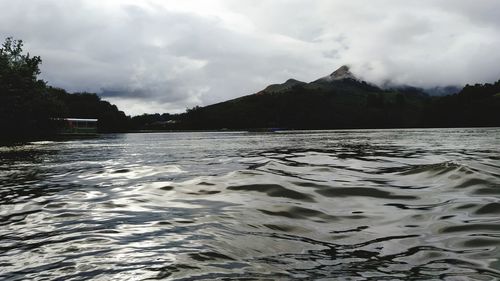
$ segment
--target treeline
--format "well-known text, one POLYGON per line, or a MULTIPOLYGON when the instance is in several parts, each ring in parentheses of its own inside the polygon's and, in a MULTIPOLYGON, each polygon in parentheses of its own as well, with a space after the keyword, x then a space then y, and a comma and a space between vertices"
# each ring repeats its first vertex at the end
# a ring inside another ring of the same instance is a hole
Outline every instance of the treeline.
POLYGON ((434 98, 430 104, 426 108, 423 118, 423 124, 428 127, 476 127, 480 126, 485 127, 500 127, 500 80, 493 84, 486 84, 466 85, 458 94, 434 98))
POLYGON ((174 129, 174 125, 178 122, 179 115, 175 114, 174 115, 167 113, 160 114, 156 113, 154 114, 146 114, 135 116, 130 118, 129 125, 129 129, 132 131, 149 131, 166 130, 170 130, 174 129))
POLYGON ((350 79, 319 85, 317 81, 304 85, 297 85, 286 91, 278 92, 264 92, 205 107, 197 108, 180 115, 179 120, 175 125, 175 129, 250 129, 267 128, 290 129, 332 129, 355 128, 400 128, 423 127, 459 127, 500 126, 500 81, 493 84, 466 86, 457 94, 440 97, 429 96, 422 89, 412 88, 385 90, 374 87, 367 87, 365 83, 350 79))
POLYGON ((128 129, 129 118, 114 105, 102 100, 94 93, 78 93, 70 94, 64 90, 48 86, 46 82, 38 78, 40 71, 41 58, 37 56, 30 56, 30 54, 24 54, 22 48, 23 44, 21 40, 15 40, 7 38, 0 49, 0 133, 2 138, 18 138, 52 135, 56 129, 50 118, 72 117, 77 118, 99 118, 98 126, 99 132, 120 132, 128 129))

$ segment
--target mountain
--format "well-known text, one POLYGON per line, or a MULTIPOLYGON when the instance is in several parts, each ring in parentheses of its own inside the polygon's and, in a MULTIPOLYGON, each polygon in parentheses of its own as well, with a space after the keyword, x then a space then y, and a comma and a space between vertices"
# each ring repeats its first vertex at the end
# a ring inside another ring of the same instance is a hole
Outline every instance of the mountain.
POLYGON ((418 122, 417 116, 422 109, 429 97, 422 93, 405 93, 397 91, 387 91, 359 79, 352 74, 347 66, 342 66, 331 74, 309 83, 302 82, 291 79, 282 84, 270 85, 258 93, 216 104, 191 110, 180 118, 179 123, 182 128, 191 129, 244 129, 267 128, 307 129, 352 128, 405 127, 417 126, 418 122))
MULTIPOLYGON (((173 120, 167 129, 192 130, 212 130, 229 129, 238 130, 245 129, 254 130, 274 128, 285 129, 319 129, 435 127, 490 126, 500 126, 500 83, 468 86, 457 93, 443 96, 430 96, 425 89, 407 86, 388 88, 381 88, 357 78, 346 66, 342 66, 331 74, 308 83, 290 79, 281 84, 273 84, 254 94, 203 107, 197 107, 177 116, 172 116, 173 120)), ((457 91, 452 88, 443 90, 435 87, 435 91, 457 91)))

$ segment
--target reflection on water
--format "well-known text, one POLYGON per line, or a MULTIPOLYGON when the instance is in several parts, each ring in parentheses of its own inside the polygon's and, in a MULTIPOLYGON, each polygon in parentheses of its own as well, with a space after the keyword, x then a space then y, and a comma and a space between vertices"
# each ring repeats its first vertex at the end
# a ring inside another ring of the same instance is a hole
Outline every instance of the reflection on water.
POLYGON ((168 279, 175 280, 212 279, 273 280, 279 279, 384 280, 497 280, 500 276, 500 129, 435 129, 431 130, 377 130, 290 132, 267 134, 243 133, 185 133, 108 135, 95 139, 35 143, 0 148, 0 280, 122 280, 168 279))

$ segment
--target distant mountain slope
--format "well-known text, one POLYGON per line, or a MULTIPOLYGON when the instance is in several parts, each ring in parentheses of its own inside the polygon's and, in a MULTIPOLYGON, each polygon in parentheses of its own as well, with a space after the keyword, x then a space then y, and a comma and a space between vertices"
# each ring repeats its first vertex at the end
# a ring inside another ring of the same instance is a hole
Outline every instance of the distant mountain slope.
POLYGON ((451 95, 459 93, 462 89, 462 88, 455 86, 448 86, 444 87, 436 87, 428 88, 424 89, 425 92, 432 96, 444 96, 451 95))
POLYGON ((349 128, 394 128, 417 127, 455 127, 500 126, 500 81, 490 84, 467 86, 460 90, 453 87, 445 88, 437 88, 433 90, 447 94, 442 96, 430 96, 425 89, 408 86, 401 86, 390 88, 381 88, 361 80, 351 73, 348 67, 343 66, 331 74, 309 83, 291 79, 281 84, 270 85, 258 93, 203 107, 196 107, 183 114, 172 116, 172 121, 165 129, 193 130, 248 129, 252 130, 269 129, 326 129, 349 128))
POLYGON ((310 83, 306 83, 291 79, 282 84, 271 85, 256 94, 246 96, 193 110, 181 117, 181 127, 189 129, 245 129, 268 128, 305 129, 341 128, 373 128, 406 127, 418 126, 425 103, 429 102, 430 97, 422 92, 386 91, 358 79, 350 72, 348 67, 343 66, 330 75, 314 81, 310 83))

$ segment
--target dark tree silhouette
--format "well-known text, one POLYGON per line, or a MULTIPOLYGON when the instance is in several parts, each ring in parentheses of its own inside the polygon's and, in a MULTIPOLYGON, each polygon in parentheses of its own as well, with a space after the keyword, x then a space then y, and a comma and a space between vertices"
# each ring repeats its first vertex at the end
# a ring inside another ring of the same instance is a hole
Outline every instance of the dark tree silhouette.
POLYGON ((104 132, 123 131, 127 129, 128 119, 126 115, 108 102, 102 100, 95 94, 86 93, 80 94, 69 94, 64 90, 47 86, 46 82, 38 78, 42 61, 39 56, 32 56, 23 52, 23 42, 10 37, 5 40, 0 50, 0 138, 20 138, 42 136, 54 134, 56 129, 51 119, 55 117, 99 118, 99 131, 104 132))

